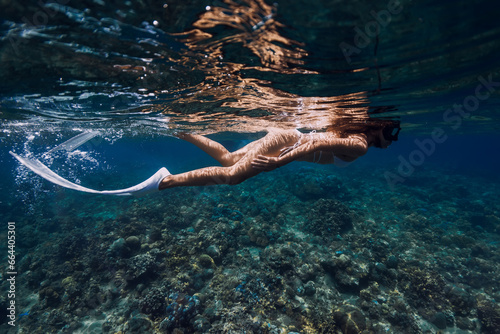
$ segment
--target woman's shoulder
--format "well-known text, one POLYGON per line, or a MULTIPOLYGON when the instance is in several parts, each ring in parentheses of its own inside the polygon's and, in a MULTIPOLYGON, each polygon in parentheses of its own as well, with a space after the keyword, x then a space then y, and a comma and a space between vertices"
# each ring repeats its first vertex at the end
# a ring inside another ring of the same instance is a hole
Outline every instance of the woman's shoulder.
POLYGON ((341 152, 337 152, 341 155, 347 156, 351 157, 356 158, 363 155, 367 152, 368 148, 368 144, 367 137, 363 134, 349 134, 348 136, 338 139, 341 147, 342 147, 341 152))

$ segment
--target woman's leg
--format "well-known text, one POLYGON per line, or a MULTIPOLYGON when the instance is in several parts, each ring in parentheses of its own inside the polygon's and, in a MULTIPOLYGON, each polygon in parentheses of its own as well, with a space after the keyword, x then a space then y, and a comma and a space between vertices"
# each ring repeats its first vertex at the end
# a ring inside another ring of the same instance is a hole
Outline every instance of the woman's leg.
POLYGON ((215 141, 200 135, 196 135, 184 133, 182 133, 177 136, 193 144, 208 154, 220 163, 222 166, 227 167, 234 165, 236 163, 244 156, 250 151, 252 150, 262 142, 265 137, 255 141, 248 144, 242 148, 232 153, 227 150, 224 146, 219 143, 215 141))
POLYGON ((240 183, 247 179, 260 173, 260 170, 253 169, 249 163, 238 163, 237 165, 228 167, 207 167, 184 173, 173 175, 169 175, 162 180, 159 185, 159 190, 182 186, 203 186, 223 184, 235 185, 240 183))
POLYGON ((159 190, 182 186, 203 186, 221 184, 238 184, 249 178, 259 174, 263 170, 254 169, 251 164, 252 160, 256 158, 260 154, 264 155, 269 154, 276 156, 279 154, 281 148, 288 146, 296 142, 300 136, 296 131, 282 131, 278 132, 270 133, 264 137, 249 144, 243 148, 233 153, 229 153, 223 146, 216 142, 202 136, 185 134, 180 137, 196 145, 215 158, 226 167, 209 167, 174 175, 170 175, 164 178, 160 183, 159 190))
POLYGON ((212 157, 219 162, 222 166, 227 167, 232 165, 235 163, 232 158, 230 153, 224 146, 217 142, 203 136, 185 133, 182 133, 177 136, 193 144, 201 149, 212 157))

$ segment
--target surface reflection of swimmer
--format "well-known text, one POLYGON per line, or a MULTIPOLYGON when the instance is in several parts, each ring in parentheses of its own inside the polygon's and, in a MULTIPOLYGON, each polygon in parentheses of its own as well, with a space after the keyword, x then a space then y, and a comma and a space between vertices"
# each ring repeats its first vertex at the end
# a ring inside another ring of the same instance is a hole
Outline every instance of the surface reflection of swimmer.
POLYGON ((313 132, 306 134, 293 130, 271 129, 266 136, 249 144, 234 152, 230 152, 219 143, 200 135, 182 133, 177 136, 199 147, 219 162, 223 167, 207 167, 184 173, 166 176, 159 184, 159 190, 181 186, 202 186, 218 184, 237 184, 264 171, 270 171, 294 161, 304 161, 322 164, 333 164, 341 166, 345 166, 366 153, 369 147, 387 148, 393 141, 397 140, 400 128, 398 121, 380 120, 370 120, 363 124, 350 127, 342 131, 329 131, 322 133, 313 132))

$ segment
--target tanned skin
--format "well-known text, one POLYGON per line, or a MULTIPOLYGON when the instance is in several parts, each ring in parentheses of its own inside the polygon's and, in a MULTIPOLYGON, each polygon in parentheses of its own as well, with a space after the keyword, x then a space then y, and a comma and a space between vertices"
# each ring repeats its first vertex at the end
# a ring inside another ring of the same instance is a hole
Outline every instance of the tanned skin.
POLYGON ((177 136, 197 146, 218 161, 223 167, 208 167, 165 177, 159 184, 159 190, 182 186, 204 186, 218 184, 238 184, 264 171, 270 171, 294 161, 304 161, 325 164, 334 164, 334 155, 345 161, 353 161, 365 154, 370 146, 385 148, 392 143, 384 139, 381 130, 371 131, 366 134, 357 134, 344 138, 340 138, 334 133, 316 133, 302 134, 296 130, 270 129, 267 135, 234 152, 230 152, 219 143, 200 135, 182 133, 177 136))

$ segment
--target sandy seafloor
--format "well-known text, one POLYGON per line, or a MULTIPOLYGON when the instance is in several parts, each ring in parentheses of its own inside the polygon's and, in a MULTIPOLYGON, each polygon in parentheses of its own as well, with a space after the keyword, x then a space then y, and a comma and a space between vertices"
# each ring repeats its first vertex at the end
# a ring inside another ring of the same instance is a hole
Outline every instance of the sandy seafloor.
MULTIPOLYGON (((26 205, 21 202, 1 203, 16 222, 17 248, 17 316, 15 329, 7 325, 3 316, 0 331, 8 333, 362 333, 500 333, 499 291, 500 271, 499 235, 500 217, 498 177, 428 162, 392 190, 383 176, 389 167, 366 160, 346 168, 320 167, 298 164, 260 175, 239 185, 173 189, 140 199, 121 199, 77 193, 44 183, 28 212, 15 215, 11 205, 26 205)), ((5 313, 7 298, 1 295, 1 310, 5 313)), ((6 261, 1 261, 0 271, 5 272, 6 261)), ((3 228, 0 238, 7 238, 3 228)))

